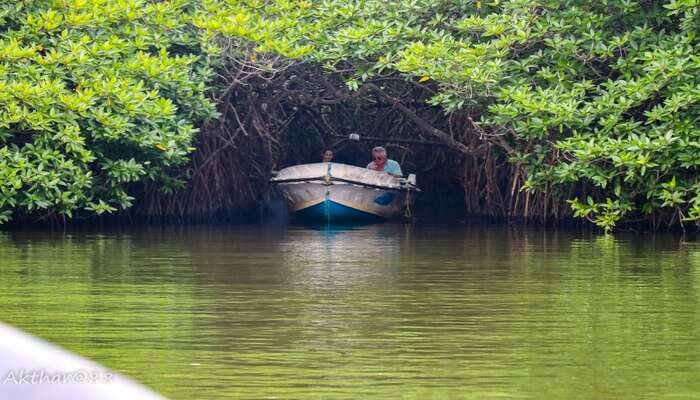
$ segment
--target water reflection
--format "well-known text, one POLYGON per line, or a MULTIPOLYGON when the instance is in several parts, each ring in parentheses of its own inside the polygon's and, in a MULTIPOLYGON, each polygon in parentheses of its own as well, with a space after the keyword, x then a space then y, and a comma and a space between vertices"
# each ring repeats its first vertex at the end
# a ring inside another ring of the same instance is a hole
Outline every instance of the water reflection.
POLYGON ((668 236, 602 236, 556 232, 533 232, 486 228, 439 228, 385 224, 340 228, 291 226, 285 229, 263 227, 155 229, 145 231, 59 235, 0 233, 0 318, 128 374, 174 398, 388 398, 551 398, 689 398, 699 392, 700 324, 698 289, 699 244, 668 236))

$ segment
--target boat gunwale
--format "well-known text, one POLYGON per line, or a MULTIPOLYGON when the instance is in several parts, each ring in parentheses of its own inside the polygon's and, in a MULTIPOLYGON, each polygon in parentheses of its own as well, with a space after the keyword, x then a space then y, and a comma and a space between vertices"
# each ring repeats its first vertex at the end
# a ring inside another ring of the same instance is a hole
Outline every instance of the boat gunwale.
POLYGON ((330 176, 330 182, 326 183, 327 176, 319 176, 321 177, 301 178, 293 178, 281 179, 273 178, 269 181, 276 184, 297 183, 309 183, 311 184, 316 183, 328 186, 333 185, 333 181, 342 182, 359 186, 384 190, 403 191, 409 192, 412 191, 418 192, 422 191, 418 187, 408 184, 405 186, 385 186, 367 183, 359 181, 343 178, 332 176, 330 176), (320 182, 314 182, 316 181, 322 181, 320 182))

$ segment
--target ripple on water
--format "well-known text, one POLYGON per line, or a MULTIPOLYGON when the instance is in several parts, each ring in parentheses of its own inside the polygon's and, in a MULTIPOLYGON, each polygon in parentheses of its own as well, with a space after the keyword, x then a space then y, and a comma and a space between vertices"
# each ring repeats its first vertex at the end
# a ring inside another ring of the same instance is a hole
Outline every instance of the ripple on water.
POLYGON ((348 229, 270 228, 266 227, 162 229, 126 233, 0 234, 0 318, 123 372, 175 399, 282 398, 475 398, 591 398, 700 398, 700 328, 697 269, 700 262, 700 244, 662 236, 607 237, 556 232, 528 232, 480 228, 462 229, 387 225, 348 229))

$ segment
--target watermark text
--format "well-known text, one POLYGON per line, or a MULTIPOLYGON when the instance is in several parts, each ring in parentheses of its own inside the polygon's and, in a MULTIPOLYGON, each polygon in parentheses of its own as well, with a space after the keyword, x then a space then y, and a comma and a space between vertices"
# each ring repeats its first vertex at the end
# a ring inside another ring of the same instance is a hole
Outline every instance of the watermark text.
POLYGON ((53 371, 42 369, 29 370, 25 369, 14 369, 8 371, 4 374, 0 373, 0 384, 5 385, 42 385, 53 384, 57 385, 66 384, 99 383, 111 383, 114 379, 114 373, 106 370, 84 370, 82 369, 70 371, 53 371))

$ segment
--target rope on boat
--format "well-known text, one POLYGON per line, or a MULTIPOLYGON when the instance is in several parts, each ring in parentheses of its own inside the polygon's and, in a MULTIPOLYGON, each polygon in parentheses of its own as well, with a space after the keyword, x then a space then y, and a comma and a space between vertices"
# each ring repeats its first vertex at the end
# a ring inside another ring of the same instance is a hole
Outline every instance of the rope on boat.
POLYGON ((331 185, 332 183, 333 177, 331 174, 332 163, 328 163, 327 172, 323 179, 325 185, 331 185))
POLYGON ((411 192, 412 191, 408 190, 406 191, 405 202, 404 218, 410 218, 413 216, 413 212, 411 207, 410 198, 411 192))

